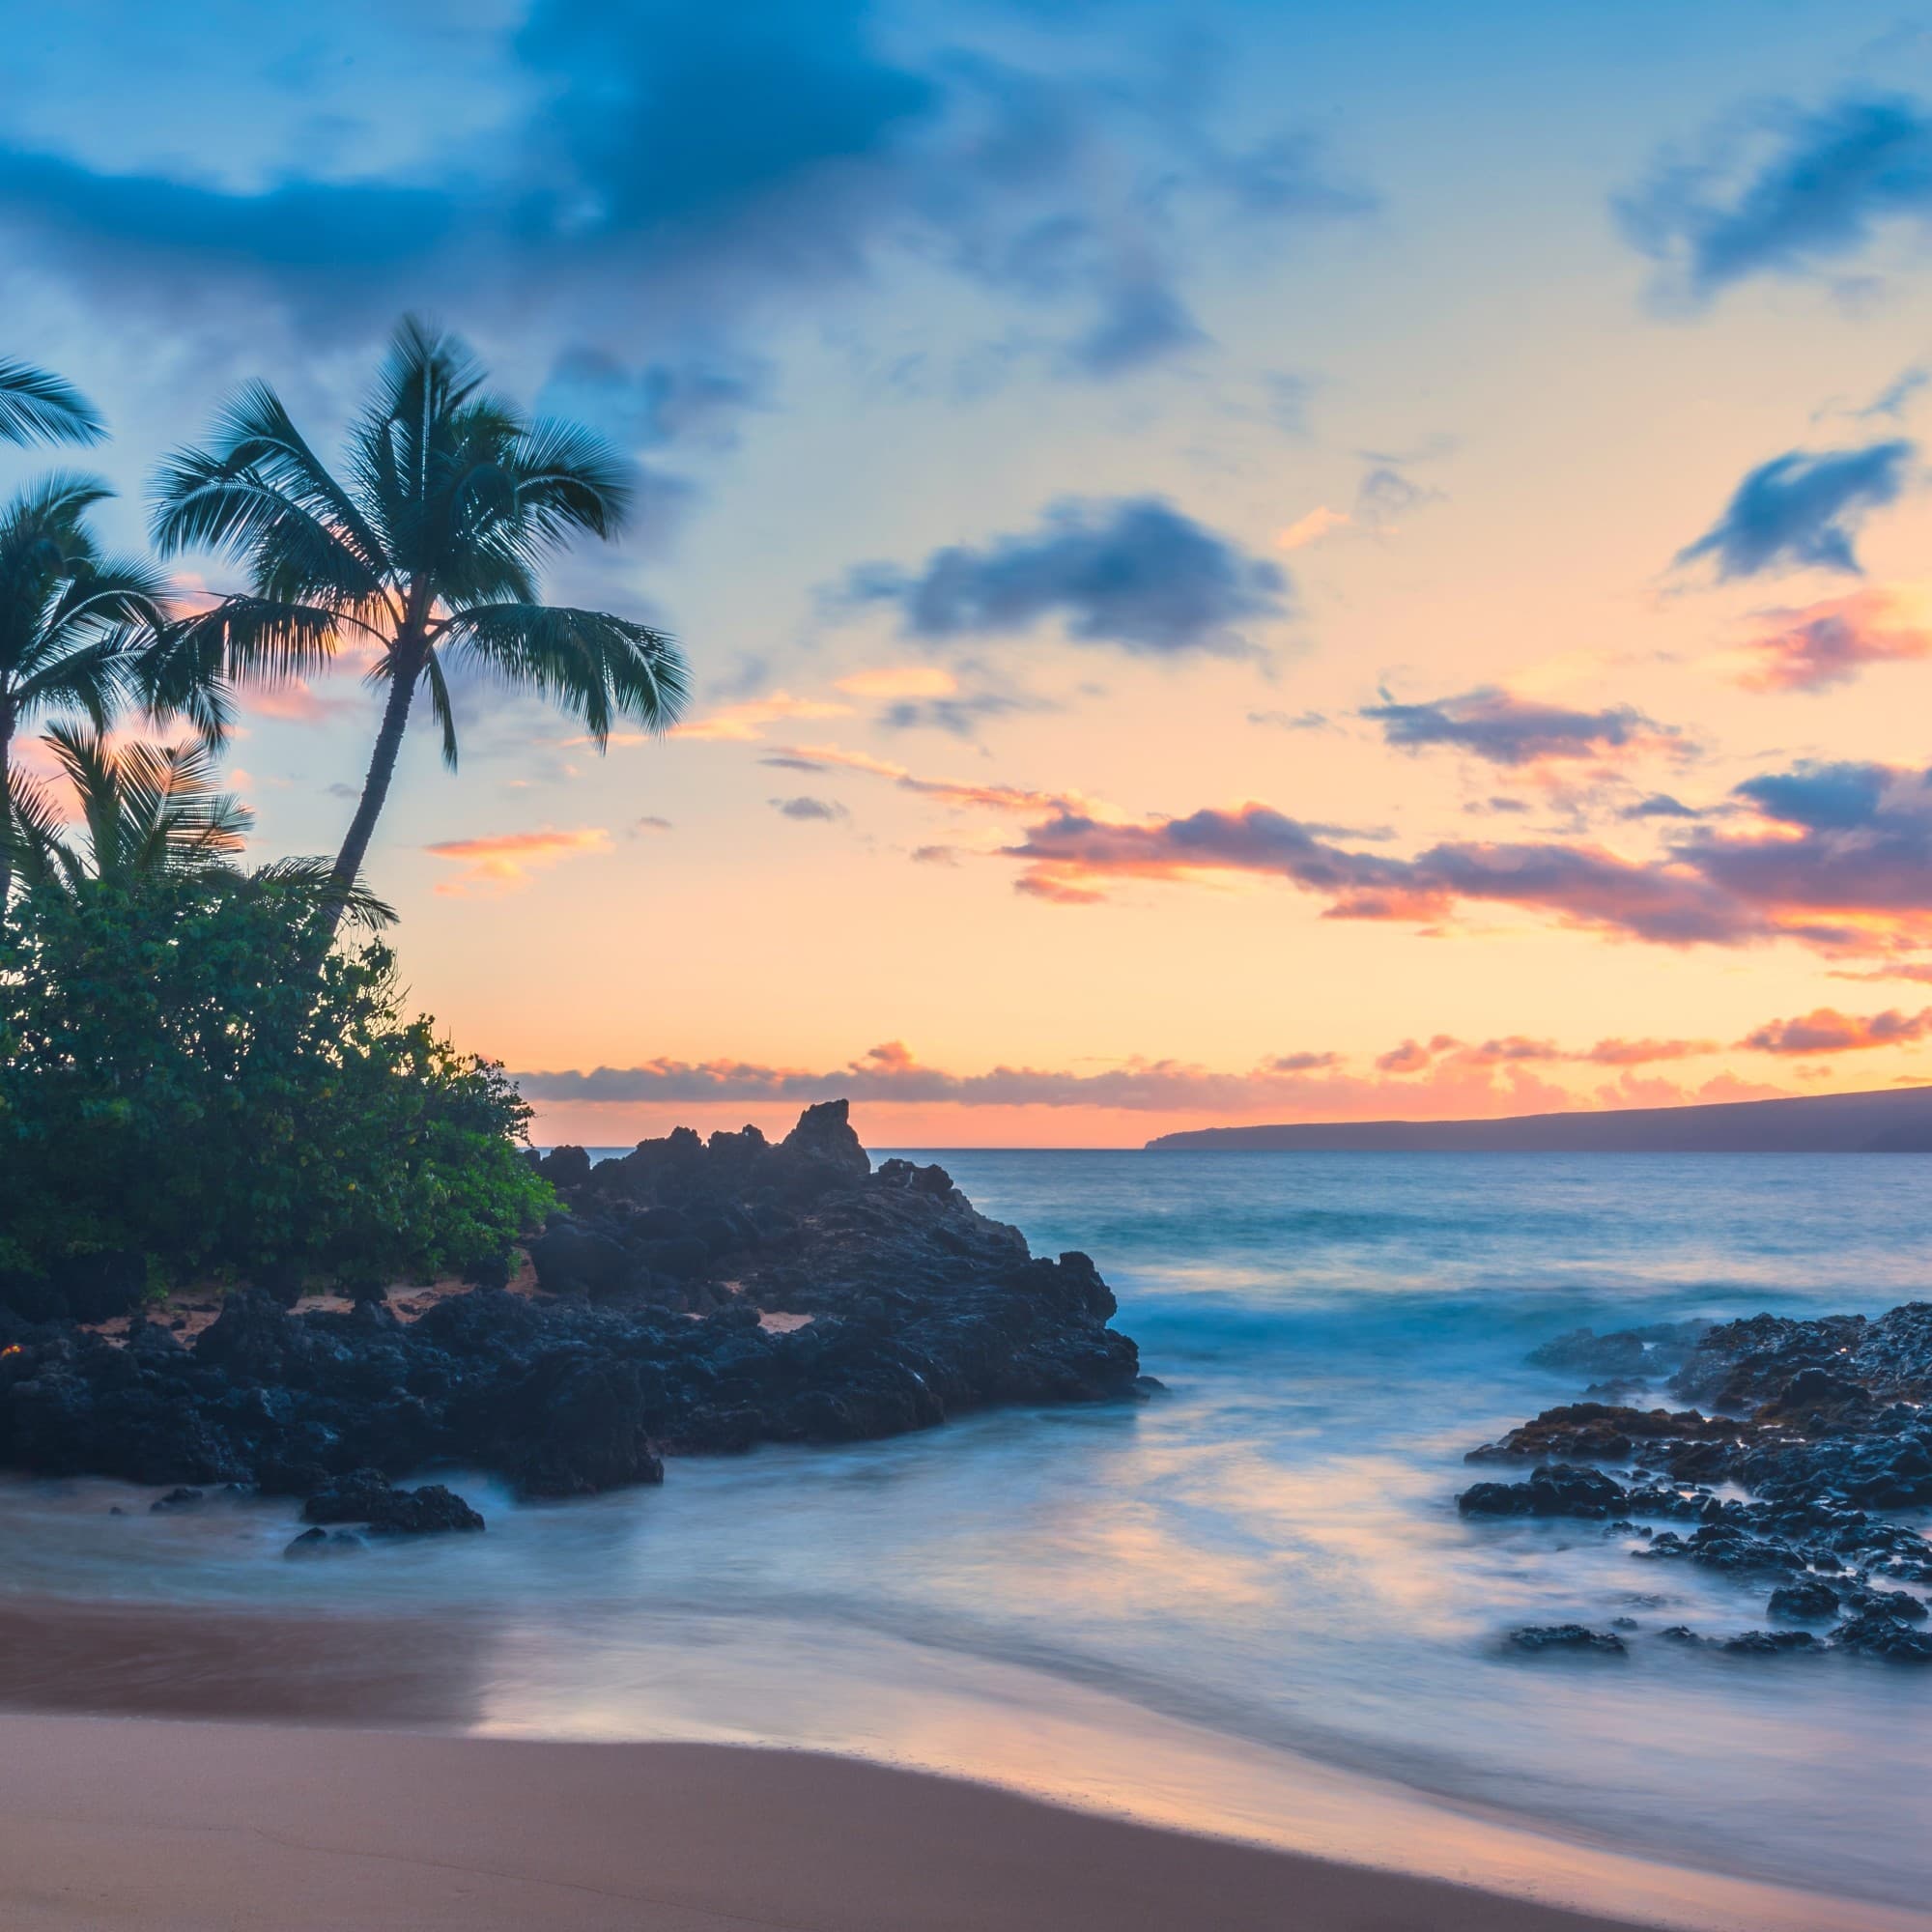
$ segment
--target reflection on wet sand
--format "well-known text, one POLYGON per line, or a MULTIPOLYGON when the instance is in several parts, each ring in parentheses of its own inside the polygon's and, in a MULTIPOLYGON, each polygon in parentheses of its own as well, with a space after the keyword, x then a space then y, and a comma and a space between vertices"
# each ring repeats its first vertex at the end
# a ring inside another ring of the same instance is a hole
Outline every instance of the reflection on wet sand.
POLYGON ((136 1716, 469 1728, 483 1715, 493 1626, 486 1616, 456 1612, 436 1618, 132 1606, 33 1598, 0 1600, 0 1709, 43 1712, 110 1712, 136 1716))

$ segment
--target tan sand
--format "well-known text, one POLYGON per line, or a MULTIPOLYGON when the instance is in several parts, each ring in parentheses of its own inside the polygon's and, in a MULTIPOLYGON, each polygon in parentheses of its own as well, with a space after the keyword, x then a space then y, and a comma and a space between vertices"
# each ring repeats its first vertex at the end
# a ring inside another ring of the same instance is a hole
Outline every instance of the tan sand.
POLYGON ((1592 1932, 1613 1923, 1442 1884, 1114 1822, 971 1784, 834 1758, 711 1746, 553 1744, 291 1727, 89 1717, 0 1716, 0 1923, 10 1932, 137 1927, 143 1932, 389 1932, 390 1927, 479 1932, 1592 1932))

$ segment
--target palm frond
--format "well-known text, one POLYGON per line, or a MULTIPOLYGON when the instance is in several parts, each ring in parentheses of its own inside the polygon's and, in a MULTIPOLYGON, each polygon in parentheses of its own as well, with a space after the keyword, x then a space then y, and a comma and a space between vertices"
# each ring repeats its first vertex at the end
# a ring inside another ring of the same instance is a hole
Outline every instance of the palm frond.
POLYGON ((425 663, 425 679, 429 688, 433 716, 440 729, 442 761, 446 769, 453 773, 459 768, 459 750, 453 705, 439 654, 432 648, 425 663))
POLYGON ((92 405, 65 380, 19 360, 0 357, 0 440, 21 443, 65 441, 86 443, 100 440, 106 433, 105 424, 92 405))
POLYGON ((270 862, 247 874, 246 887, 257 892, 279 893, 298 899, 312 901, 318 912, 327 912, 372 932, 396 922, 398 916, 393 907, 366 889, 359 880, 347 888, 336 884, 329 861, 312 857, 289 857, 270 862))
POLYGON ((547 697, 582 720, 590 735, 602 745, 618 718, 627 718, 653 731, 669 728, 682 715, 690 695, 689 668, 675 642, 662 631, 607 613, 545 605, 499 603, 468 607, 444 619, 438 642, 491 668, 506 682, 547 697))
POLYGON ((79 863, 65 839, 66 820, 48 787, 22 771, 11 771, 5 794, 0 794, 0 868, 18 888, 29 891, 68 882, 79 863))
POLYGON ((541 419, 530 425, 520 439, 512 463, 520 512, 554 544, 582 531, 607 540, 618 534, 627 520, 635 493, 627 466, 604 439, 580 425, 541 419))

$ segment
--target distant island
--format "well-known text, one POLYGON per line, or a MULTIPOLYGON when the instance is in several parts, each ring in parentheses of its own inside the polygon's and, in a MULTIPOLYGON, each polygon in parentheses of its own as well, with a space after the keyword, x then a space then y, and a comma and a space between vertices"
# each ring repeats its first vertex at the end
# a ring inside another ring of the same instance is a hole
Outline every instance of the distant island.
POLYGON ((1442 1122, 1386 1121, 1208 1128, 1158 1136, 1145 1144, 1151 1151, 1317 1151, 1569 1152, 1932 1152, 1932 1085, 1843 1094, 1657 1108, 1535 1114, 1497 1119, 1442 1122))

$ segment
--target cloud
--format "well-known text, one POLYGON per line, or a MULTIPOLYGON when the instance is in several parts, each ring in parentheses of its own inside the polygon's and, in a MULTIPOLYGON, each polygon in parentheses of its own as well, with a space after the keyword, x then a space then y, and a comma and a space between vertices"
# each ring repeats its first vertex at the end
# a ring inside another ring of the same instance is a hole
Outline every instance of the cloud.
POLYGON ((252 718, 283 723, 316 725, 347 713, 364 711, 368 701, 344 695, 324 695, 299 676, 274 682, 246 684, 240 696, 241 708, 252 718))
POLYGON ((762 738, 764 725, 785 721, 816 721, 854 716, 854 706, 835 701, 798 697, 781 690, 765 696, 731 705, 706 718, 676 725, 667 734, 670 737, 712 742, 756 742, 762 738))
POLYGON ((865 753, 829 746, 781 747, 775 754, 760 761, 769 766, 810 772, 845 769, 883 779, 904 790, 950 804, 1012 813, 1045 810, 1057 810, 1078 802, 1078 794, 1048 792, 1011 785, 928 779, 917 775, 904 766, 865 753))
POLYGON ((556 358, 538 403, 546 412, 575 420, 595 421, 623 447, 637 451, 690 448, 724 450, 736 446, 743 415, 771 409, 772 370, 761 358, 722 358, 696 353, 630 368, 603 351, 579 345, 566 348, 556 358))
POLYGON ((646 814, 639 817, 633 822, 632 830, 634 834, 650 834, 669 832, 674 829, 672 821, 658 815, 646 814))
POLYGON ((1712 144, 1705 159, 1662 158, 1643 185, 1615 204, 1623 228, 1633 243, 1662 266, 1661 294, 1700 307, 1731 286, 1760 275, 1813 276, 1860 253, 1889 220, 1925 224, 1932 215, 1932 120, 1913 99, 1897 95, 1849 94, 1815 111, 1782 106, 1764 112, 1743 139, 1712 144))
POLYGON ((459 864, 459 873, 435 887, 440 895, 464 895, 477 891, 511 892, 528 884, 532 874, 571 857, 609 850, 611 838, 606 828, 548 829, 428 844, 424 850, 432 856, 459 864))
POLYGON ((1758 613, 1759 630, 1741 646, 1732 680, 1744 689, 1768 693, 1814 693, 1852 682, 1867 664, 1920 659, 1932 654, 1932 630, 1900 618, 1894 594, 1873 589, 1802 608, 1774 610, 1758 613))
POLYGON ((986 721, 1018 713, 1030 713, 1056 708, 1041 699, 1015 693, 988 692, 921 700, 903 699, 889 706, 880 716, 879 724, 887 730, 936 729, 960 738, 973 738, 986 721))
MULTIPOLYGON (((1087 380, 1127 372, 1200 339, 1183 284, 1199 250, 1368 211, 1372 197, 1329 180, 1318 150, 1285 129, 1230 148, 1216 61, 1194 59, 1184 86, 1151 48, 1110 40, 1102 73, 1081 39, 1047 34, 1031 67, 967 46, 949 20, 883 35, 866 0, 767 0, 752 9, 697 9, 672 0, 535 0, 472 98, 497 104, 497 126, 459 116, 408 160, 355 179, 319 160, 314 119, 239 91, 238 118, 248 130, 293 121, 296 132, 226 178, 168 167, 108 169, 21 143, 0 143, 0 222, 13 264, 250 334, 270 316, 331 341, 367 337, 403 306, 431 299, 479 327, 567 337, 552 381, 644 445, 728 439, 735 416, 762 401, 760 365, 728 342, 827 291, 866 291, 896 261, 924 267, 1054 320, 1062 366, 1087 380)), ((448 59, 444 43, 404 19, 366 64, 408 73, 448 59)))
POLYGON ((1676 729, 1658 724, 1629 705, 1590 713, 1542 704, 1494 688, 1482 688, 1461 696, 1423 703, 1387 702, 1365 708, 1359 715, 1380 725, 1387 744, 1410 750, 1438 746, 1455 747, 1495 765, 1517 767, 1546 760, 1595 757, 1609 752, 1686 751, 1676 729))
POLYGON ((845 808, 839 804, 806 795, 768 799, 768 804, 782 816, 798 821, 835 821, 849 816, 845 808))
MULTIPOLYGON (((539 1103, 610 1107, 750 1102, 794 1105, 840 1094, 866 1105, 948 1105, 965 1108, 1100 1109, 1131 1113, 1274 1119, 1440 1119, 1585 1108, 1592 1098, 1535 1072, 1534 1062, 1593 1063, 1591 1052, 1566 1052, 1547 1042, 1505 1039, 1473 1046, 1438 1035, 1424 1048, 1412 1040, 1378 1059, 1372 1075, 1350 1072, 1342 1054, 1303 1050, 1266 1057, 1245 1071, 1226 1072, 1169 1058, 1135 1057, 1087 1072, 1005 1065, 965 1074, 924 1065, 901 1040, 885 1041, 841 1066, 821 1070, 722 1058, 697 1062, 662 1058, 636 1066, 532 1072, 516 1076, 525 1096, 539 1103)), ((1601 1106, 1669 1105, 1688 1101, 1773 1096, 1784 1091, 1720 1074, 1694 1088, 1661 1079, 1635 1082, 1631 1069, 1638 1061, 1594 1061, 1623 1067, 1618 1082, 1597 1088, 1594 1098, 1601 1106)), ((1681 1058, 1663 1041, 1654 1058, 1681 1058)))
POLYGON ((1312 709, 1293 714, 1279 709, 1273 710, 1251 711, 1245 715, 1250 724, 1291 731, 1318 730, 1326 728, 1330 721, 1325 714, 1312 709))
POLYGON ((1851 412, 1860 419, 1884 418, 1894 421, 1902 420, 1913 398, 1932 382, 1932 371, 1920 365, 1909 365, 1866 404, 1851 412))
POLYGON ((946 844, 923 844, 915 848, 911 855, 913 862, 917 864, 955 867, 959 862, 957 847, 946 844))
POLYGON ((1806 1056, 1862 1050, 1914 1043, 1932 1034, 1932 1007, 1911 1015, 1893 1009, 1871 1016, 1855 1016, 1823 1006, 1803 1016, 1773 1021, 1748 1033, 1739 1044, 1744 1048, 1775 1054, 1806 1056))
POLYGON ((917 573, 889 564, 865 565, 851 574, 846 594, 857 602, 895 604, 906 634, 933 641, 1021 633, 1052 618, 1062 623, 1069 639, 1154 658, 1187 655, 1252 656, 1258 652, 1237 627, 1251 619, 1271 620, 1287 615, 1293 603, 1291 582, 1281 569, 1193 521, 1157 497, 1091 501, 1065 499, 1050 507, 1036 531, 996 538, 983 550, 955 546, 937 551, 917 573))
POLYGON ((1703 815, 1699 810, 1684 804, 1668 793, 1650 793, 1622 808, 1618 812, 1618 817, 1627 821, 1661 819, 1696 820, 1703 815))
POLYGON ((935 666, 907 666, 882 668, 855 673, 837 681, 836 689, 854 696, 889 699, 909 699, 946 697, 957 692, 957 679, 944 668, 935 666))
POLYGON ((1444 498, 1442 491, 1411 480, 1391 461, 1376 462, 1364 475, 1358 488, 1352 523, 1385 534, 1395 534, 1397 519, 1444 498))
POLYGON ((1711 556, 1720 581, 1754 576, 1777 569, 1816 568, 1856 575, 1862 573, 1853 544, 1867 512, 1893 502, 1905 489, 1918 445, 1896 438, 1859 449, 1818 453, 1791 450, 1757 467, 1747 475, 1711 529, 1677 554, 1675 564, 1682 567, 1711 556))
POLYGON ((1655 858, 1632 858, 1598 845, 1552 841, 1442 842, 1408 857, 1351 849, 1350 835, 1255 804, 1128 822, 1068 805, 1031 826, 1002 855, 1021 865, 1018 889, 1058 904, 1095 904, 1122 879, 1180 883, 1235 873, 1276 878, 1324 900, 1326 918, 1398 921, 1438 929, 1468 905, 1510 907, 1551 917, 1563 924, 1671 946, 1738 946, 1786 937, 1830 954, 1886 953, 1932 945, 1932 775, 1879 764, 1801 765, 1757 776, 1735 786, 1727 823, 1690 822, 1655 858))
POLYGON ((1601 1040, 1577 1057, 1590 1064, 1615 1067, 1632 1067, 1643 1065, 1704 1056, 1719 1050, 1718 1043, 1710 1040, 1643 1038, 1628 1039, 1614 1037, 1601 1040))
POLYGON ((1291 552, 1303 548, 1337 530, 1351 526, 1353 520, 1350 515, 1322 504, 1310 511, 1280 531, 1275 540, 1277 549, 1291 552))

